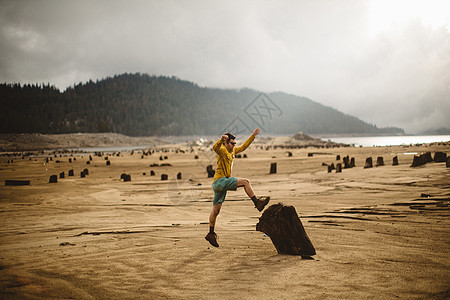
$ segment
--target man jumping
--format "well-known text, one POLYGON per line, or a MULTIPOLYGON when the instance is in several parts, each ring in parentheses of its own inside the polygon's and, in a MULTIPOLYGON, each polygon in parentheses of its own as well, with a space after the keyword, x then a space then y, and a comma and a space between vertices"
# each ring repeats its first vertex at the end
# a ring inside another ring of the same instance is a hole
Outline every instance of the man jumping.
POLYGON ((244 187, 245 192, 255 205, 258 211, 262 211, 269 201, 271 197, 256 197, 249 180, 245 178, 241 178, 231 177, 231 171, 235 155, 247 149, 254 140, 256 136, 261 132, 257 127, 245 143, 240 146, 236 147, 235 136, 230 133, 225 134, 214 144, 213 149, 217 154, 217 166, 212 186, 214 193, 213 207, 209 219, 210 232, 204 237, 212 246, 219 247, 217 240, 217 235, 214 231, 215 222, 226 196, 228 190, 232 190, 234 191, 239 187, 244 187))

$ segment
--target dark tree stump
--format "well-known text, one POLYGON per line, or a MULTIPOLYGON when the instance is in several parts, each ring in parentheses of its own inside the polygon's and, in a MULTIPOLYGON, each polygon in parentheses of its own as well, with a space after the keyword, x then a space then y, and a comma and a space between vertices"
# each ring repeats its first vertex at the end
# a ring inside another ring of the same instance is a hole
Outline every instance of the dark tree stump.
POLYGON ((370 158, 366 158, 366 160, 364 168, 371 168, 373 167, 372 158, 373 157, 368 157, 370 158))
POLYGON ((263 232, 269 236, 277 251, 280 254, 300 255, 303 257, 311 256, 316 254, 315 249, 306 233, 294 207, 292 206, 287 206, 281 203, 278 203, 270 206, 265 210, 256 226, 256 230, 263 232))
POLYGON ((336 173, 338 173, 342 172, 342 167, 341 163, 337 163, 336 166, 336 173))
POLYGON ((57 183, 57 175, 51 175, 49 179, 49 183, 57 183))
POLYGON ((383 157, 379 156, 381 157, 377 157, 377 160, 376 167, 380 166, 384 166, 384 161, 383 157))
POLYGON ((350 168, 356 167, 355 160, 355 159, 353 156, 350 161, 350 168))
POLYGON ((348 155, 343 158, 344 168, 351 168, 350 165, 350 159, 348 155))
POLYGON ((431 152, 427 152, 426 154, 425 152, 425 157, 426 163, 434 162, 433 161, 433 159, 431 155, 431 152))
POLYGON ((270 174, 274 174, 277 173, 277 163, 271 163, 270 170, 270 174))
POLYGON ((131 176, 132 175, 123 173, 121 176, 121 180, 122 178, 124 182, 132 181, 131 180, 131 176))
POLYGON ((208 165, 206 169, 207 170, 208 178, 210 178, 214 177, 215 173, 215 169, 214 171, 212 165, 208 165))
POLYGON ((391 165, 395 166, 399 165, 398 161, 398 157, 396 156, 394 157, 393 158, 393 164, 391 165))
POLYGON ((434 161, 437 162, 446 162, 447 158, 447 154, 443 152, 435 152, 434 161))
POLYGON ((30 185, 30 180, 5 180, 5 185, 8 186, 19 186, 30 185))
POLYGON ((425 159, 426 158, 422 155, 418 156, 414 156, 413 161, 411 167, 416 167, 424 165, 426 163, 425 159))

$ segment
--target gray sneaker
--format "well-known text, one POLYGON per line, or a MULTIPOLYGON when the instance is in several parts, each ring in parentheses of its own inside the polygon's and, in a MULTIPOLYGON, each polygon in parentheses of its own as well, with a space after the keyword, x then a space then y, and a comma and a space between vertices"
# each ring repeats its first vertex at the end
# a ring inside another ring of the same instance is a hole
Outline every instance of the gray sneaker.
POLYGON ((269 202, 270 200, 270 196, 261 196, 263 197, 259 197, 257 203, 255 203, 255 207, 261 212, 264 208, 269 202))
POLYGON ((211 245, 215 247, 219 247, 219 244, 217 242, 217 235, 218 234, 214 233, 209 232, 205 237, 205 238, 211 245))

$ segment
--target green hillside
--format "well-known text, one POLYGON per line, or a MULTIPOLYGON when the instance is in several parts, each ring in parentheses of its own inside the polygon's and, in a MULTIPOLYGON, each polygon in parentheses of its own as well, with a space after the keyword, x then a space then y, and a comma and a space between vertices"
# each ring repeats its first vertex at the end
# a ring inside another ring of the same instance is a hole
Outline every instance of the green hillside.
POLYGON ((306 98, 279 92, 266 95, 254 90, 246 89, 239 90, 204 88, 190 82, 171 77, 151 76, 144 74, 124 74, 94 82, 90 81, 73 86, 62 92, 49 85, 0 84, 0 102, 3 108, 0 113, 0 132, 5 133, 63 133, 86 132, 115 132, 131 136, 178 135, 216 135, 233 126, 233 120, 238 120, 243 125, 249 128, 262 127, 267 133, 278 134, 291 134, 300 131, 310 134, 404 134, 403 130, 398 128, 380 128, 306 98))

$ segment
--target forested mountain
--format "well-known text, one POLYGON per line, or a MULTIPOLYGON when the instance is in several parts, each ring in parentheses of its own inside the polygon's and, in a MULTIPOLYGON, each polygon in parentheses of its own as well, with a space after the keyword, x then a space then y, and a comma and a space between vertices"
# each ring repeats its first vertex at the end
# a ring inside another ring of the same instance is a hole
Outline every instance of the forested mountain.
POLYGON ((152 76, 139 74, 124 74, 94 82, 81 83, 67 89, 63 92, 49 85, 40 85, 0 84, 0 101, 2 108, 0 112, 0 132, 5 133, 63 133, 86 132, 114 132, 132 136, 175 135, 218 135, 236 118, 252 128, 263 124, 265 132, 275 134, 291 134, 300 131, 310 134, 404 134, 403 130, 398 128, 380 128, 306 98, 278 92, 265 95, 257 91, 248 89, 234 90, 217 89, 200 87, 194 83, 171 77, 152 76), (261 95, 266 98, 260 100, 261 95))

